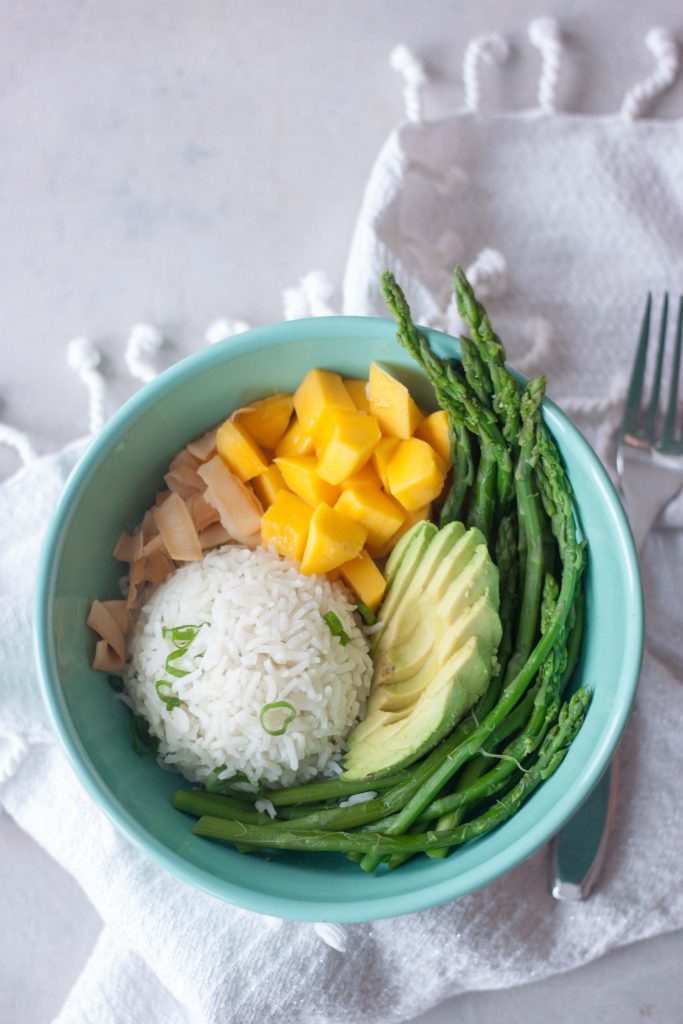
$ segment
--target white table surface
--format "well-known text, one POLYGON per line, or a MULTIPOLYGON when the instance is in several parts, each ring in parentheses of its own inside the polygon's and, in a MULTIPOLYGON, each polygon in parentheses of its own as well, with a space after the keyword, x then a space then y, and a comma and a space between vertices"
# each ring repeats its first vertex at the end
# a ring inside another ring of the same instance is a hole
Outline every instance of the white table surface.
MULTIPOLYGON (((386 62, 393 44, 406 41, 427 59, 434 77, 425 97, 428 116, 461 104, 460 61, 468 38, 496 28, 509 33, 514 50, 508 69, 491 72, 491 95, 517 107, 532 105, 539 59, 526 38, 526 23, 540 13, 559 16, 569 43, 561 95, 571 110, 616 111, 625 90, 652 66, 642 41, 647 28, 659 22, 683 32, 683 13, 674 0, 649 0, 648 4, 586 0, 455 3, 451 0, 290 0, 202 0, 122 0, 114 5, 87 0, 0 0, 0 136, 4 140, 0 169, 3 227, 0 237, 0 292, 2 363, 0 418, 27 432, 44 452, 86 431, 86 394, 65 363, 65 344, 72 335, 88 333, 105 354, 111 410, 134 389, 121 358, 129 328, 142 318, 156 321, 172 340, 159 362, 170 362, 201 344, 205 326, 217 316, 236 316, 257 323, 281 319, 280 291, 318 266, 339 286, 354 219, 371 162, 387 133, 402 115, 400 83, 386 62)), ((99 928, 98 918, 74 882, 5 816, 0 815, 0 1022, 38 1024, 51 1020, 83 964, 99 928)), ((599 1019, 607 1024, 649 1021, 677 1024, 683 1020, 683 933, 677 933, 622 949, 581 970, 516 990, 460 996, 422 1018, 422 1024, 495 1020, 503 1014, 508 1024, 599 1019)), ((657 108, 663 116, 683 114, 683 88, 679 83, 657 108)), ((15 468, 12 454, 0 448, 0 478, 15 468)))

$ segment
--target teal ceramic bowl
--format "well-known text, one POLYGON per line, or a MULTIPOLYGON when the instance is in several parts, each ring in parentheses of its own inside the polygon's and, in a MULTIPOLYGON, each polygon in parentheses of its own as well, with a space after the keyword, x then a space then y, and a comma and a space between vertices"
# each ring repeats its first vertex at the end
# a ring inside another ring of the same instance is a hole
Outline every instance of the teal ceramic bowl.
MULTIPOLYGON (((147 385, 110 420, 74 470, 45 540, 34 608, 37 652, 44 694, 58 734, 77 775, 93 799, 132 842, 174 876, 230 902, 252 910, 291 919, 354 922, 415 912, 460 896, 495 879, 532 854, 566 822, 598 780, 613 754, 631 706, 641 661, 643 625, 640 581, 630 531, 619 501, 599 461, 582 436, 554 404, 545 402, 545 417, 561 449, 575 492, 590 550, 587 584, 587 622, 582 659, 574 678, 594 688, 594 698, 583 727, 560 768, 505 825, 443 859, 415 858, 396 872, 370 877, 340 855, 277 854, 267 861, 261 856, 246 856, 191 834, 191 819, 172 808, 170 800, 179 778, 158 768, 153 759, 137 757, 131 746, 129 712, 113 695, 105 677, 89 668, 95 640, 84 624, 90 599, 115 597, 121 568, 109 554, 122 529, 134 527, 160 487, 165 467, 179 448, 237 407, 274 390, 292 391, 311 367, 333 368, 349 376, 365 376, 372 359, 394 367, 424 406, 434 405, 430 386, 396 342, 392 323, 382 319, 333 317, 283 323, 254 330, 190 356, 147 385)), ((440 354, 458 354, 457 342, 442 333, 428 331, 429 341, 440 354)))

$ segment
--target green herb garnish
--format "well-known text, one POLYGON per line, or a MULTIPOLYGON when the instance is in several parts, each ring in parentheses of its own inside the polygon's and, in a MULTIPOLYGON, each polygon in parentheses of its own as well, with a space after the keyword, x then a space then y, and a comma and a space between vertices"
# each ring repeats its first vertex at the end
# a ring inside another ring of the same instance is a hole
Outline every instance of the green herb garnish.
POLYGON ((271 736, 279 736, 285 733, 289 725, 297 716, 297 712, 293 705, 286 701, 279 701, 266 704, 262 707, 259 717, 263 729, 271 736), (288 713, 279 729, 271 729, 264 723, 264 717, 270 710, 281 709, 288 709, 288 713))
POLYGON ((341 645, 346 646, 350 642, 350 638, 346 632, 338 616, 334 612, 330 611, 323 616, 323 619, 327 625, 332 635, 338 638, 341 645))
POLYGON ((157 752, 158 748, 158 740, 150 731, 148 722, 143 716, 136 714, 131 714, 131 742, 135 753, 141 756, 149 756, 157 752))
POLYGON ((356 606, 357 610, 368 627, 377 624, 377 618, 371 608, 361 601, 359 601, 356 606))
POLYGON ((182 705, 182 701, 178 697, 173 694, 171 681, 162 679, 156 681, 155 686, 158 695, 165 705, 168 710, 172 710, 182 705), (165 690, 171 691, 170 693, 162 692, 165 690))

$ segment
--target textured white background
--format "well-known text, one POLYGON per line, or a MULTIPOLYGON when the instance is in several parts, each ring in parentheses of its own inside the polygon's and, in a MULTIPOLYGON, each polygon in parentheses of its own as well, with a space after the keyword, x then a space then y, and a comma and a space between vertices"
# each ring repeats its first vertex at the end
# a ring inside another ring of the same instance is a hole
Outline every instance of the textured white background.
MULTIPOLYGON (((87 331, 106 354, 112 407, 133 390, 121 357, 126 335, 133 321, 152 318, 167 330, 174 343, 162 356, 168 363, 198 345, 208 321, 225 313, 258 323, 281 318, 280 289, 320 265, 339 283, 361 191, 376 150, 402 113, 399 82, 387 66, 387 54, 399 39, 416 47, 435 73, 425 102, 429 116, 461 104, 460 63, 466 41, 482 31, 507 30, 515 49, 508 68, 491 74, 492 103, 520 108, 533 102, 538 59, 526 38, 526 22, 539 14, 557 14, 569 39, 561 96, 571 110, 615 111, 626 88, 651 68, 642 37, 654 22, 669 25, 683 37, 683 13, 672 0, 592 2, 587 0, 458 3, 453 0, 289 0, 202 0, 118 0, 107 5, 88 0, 0 0, 0 139, 0 202, 1 418, 29 432, 40 450, 48 450, 85 431, 85 392, 64 364, 65 341, 87 331)), ((100 925, 72 881, 4 817, 0 822, 0 1021, 35 1024, 50 1020, 83 962, 100 925)), ((511 992, 464 996, 424 1018, 424 1022, 508 1020, 509 1024, 545 1022, 550 1008, 558 1024, 583 1018, 621 1024, 645 1020, 676 1024, 683 1020, 682 936, 678 934, 626 949, 577 973, 511 992)), ((683 88, 680 84, 658 108, 663 115, 683 116, 683 88)), ((12 470, 12 456, 0 450, 0 476, 12 470)))

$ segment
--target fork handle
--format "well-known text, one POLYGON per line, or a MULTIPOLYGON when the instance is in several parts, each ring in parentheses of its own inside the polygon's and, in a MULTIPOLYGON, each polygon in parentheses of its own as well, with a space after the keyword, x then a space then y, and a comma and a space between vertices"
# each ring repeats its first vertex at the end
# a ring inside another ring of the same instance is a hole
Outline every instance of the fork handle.
POLYGON ((618 755, 615 755, 611 764, 580 808, 555 837, 551 849, 551 894, 558 901, 578 901, 586 899, 591 893, 597 881, 604 862, 607 846, 607 841, 614 817, 617 795, 618 755))

